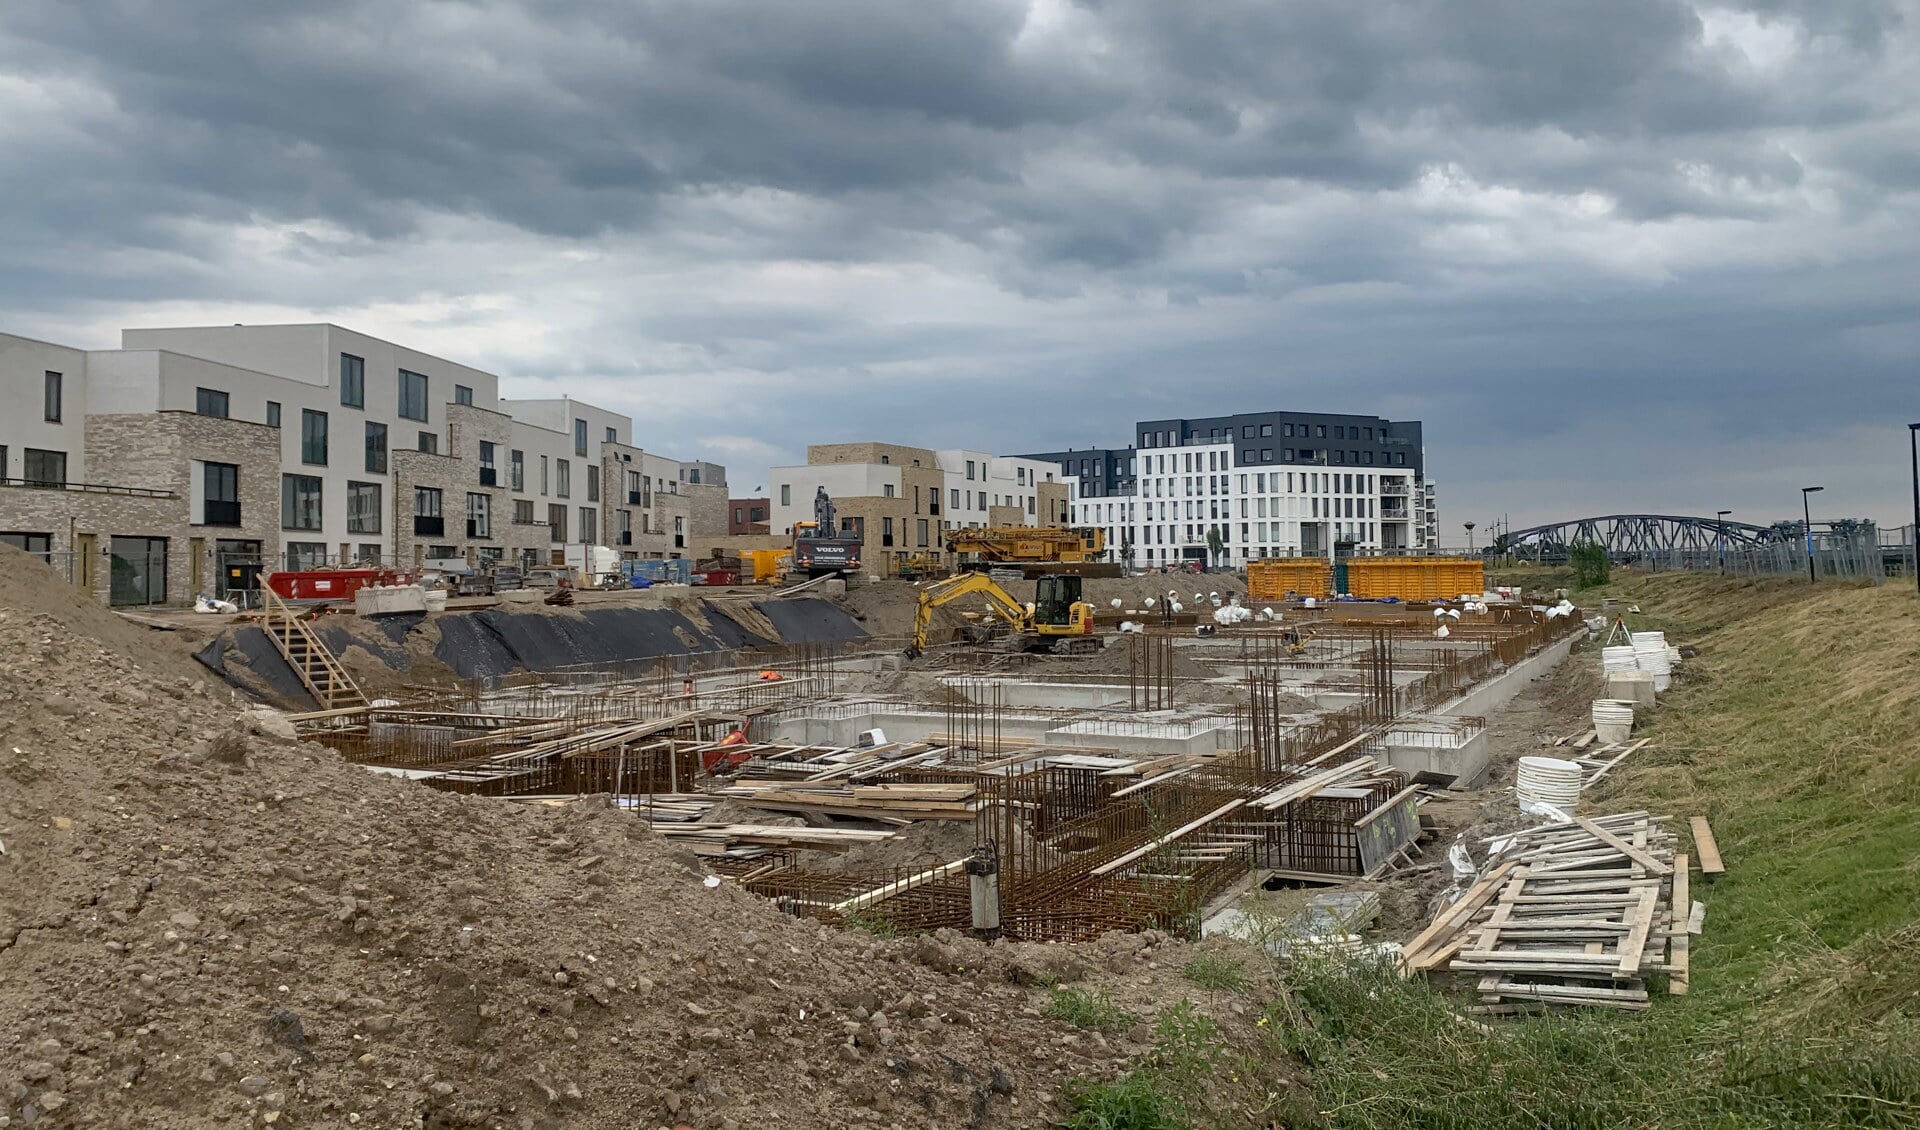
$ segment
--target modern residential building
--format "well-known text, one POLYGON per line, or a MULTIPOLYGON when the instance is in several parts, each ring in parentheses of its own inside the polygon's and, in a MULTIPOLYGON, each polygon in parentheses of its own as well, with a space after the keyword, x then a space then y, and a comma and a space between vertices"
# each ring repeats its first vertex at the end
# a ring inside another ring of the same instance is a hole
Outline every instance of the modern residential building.
POLYGON ((86 588, 117 604, 187 600, 196 592, 250 588, 256 571, 351 562, 478 567, 503 560, 526 565, 563 560, 568 545, 601 544, 632 558, 694 557, 698 536, 725 533, 725 468, 666 457, 634 446, 631 418, 570 399, 503 401, 495 375, 334 325, 307 325, 126 329, 120 349, 84 351, 0 334, 0 388, 8 399, 0 423, 6 489, 0 491, 0 539, 45 556, 86 588))
POLYGON ((795 522, 813 520, 816 490, 825 487, 841 520, 862 519, 866 533, 865 560, 870 572, 889 575, 914 557, 923 555, 951 565, 942 534, 952 528, 992 526, 1060 526, 1066 524, 1069 496, 1056 467, 1043 460, 1020 457, 996 457, 986 452, 960 449, 935 450, 880 443, 809 445, 807 464, 771 468, 770 528, 774 533, 790 533, 795 522))
POLYGON ((1426 481, 1421 423, 1350 414, 1263 412, 1206 418, 1141 421, 1135 427, 1135 444, 1125 448, 1072 449, 1024 456, 1056 464, 1071 491, 1069 524, 1103 527, 1116 554, 1142 567, 1209 558, 1209 531, 1216 531, 1226 565, 1275 556, 1326 556, 1339 552, 1400 552, 1438 549, 1438 527, 1432 482, 1426 481))
POLYGON ((764 497, 758 498, 737 498, 729 500, 729 515, 728 532, 733 535, 766 535, 770 533, 770 500, 764 497))

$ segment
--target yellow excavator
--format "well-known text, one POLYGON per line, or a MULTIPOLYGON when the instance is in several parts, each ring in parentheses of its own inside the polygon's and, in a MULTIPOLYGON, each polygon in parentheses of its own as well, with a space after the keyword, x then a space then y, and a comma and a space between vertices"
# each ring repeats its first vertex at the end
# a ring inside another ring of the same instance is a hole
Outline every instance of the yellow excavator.
MULTIPOLYGON (((968 572, 929 584, 920 592, 911 645, 905 654, 910 659, 918 658, 928 645, 928 632, 934 608, 975 593, 985 598, 992 613, 1010 628, 1009 649, 1019 651, 1046 651, 1058 654, 1075 654, 1100 650, 1104 641, 1094 635, 1094 611, 1091 604, 1082 599, 1082 578, 1076 575, 1047 575, 1036 579, 1036 600, 1030 610, 984 573, 968 572)), ((985 643, 991 634, 983 628, 969 635, 969 642, 985 643)))

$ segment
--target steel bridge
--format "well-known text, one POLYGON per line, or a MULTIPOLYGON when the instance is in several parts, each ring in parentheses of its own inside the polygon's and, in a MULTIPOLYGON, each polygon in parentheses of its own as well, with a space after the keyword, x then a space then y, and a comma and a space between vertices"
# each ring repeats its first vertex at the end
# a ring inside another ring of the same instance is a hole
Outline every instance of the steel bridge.
MULTIPOLYGON (((1601 544, 1615 559, 1647 555, 1703 554, 1774 545, 1802 536, 1797 528, 1788 533, 1779 528, 1716 518, 1653 514, 1616 514, 1570 520, 1509 531, 1499 536, 1488 552, 1507 552, 1522 556, 1565 553, 1572 545, 1601 544)), ((1831 523, 1813 522, 1815 534, 1830 531, 1831 523)))

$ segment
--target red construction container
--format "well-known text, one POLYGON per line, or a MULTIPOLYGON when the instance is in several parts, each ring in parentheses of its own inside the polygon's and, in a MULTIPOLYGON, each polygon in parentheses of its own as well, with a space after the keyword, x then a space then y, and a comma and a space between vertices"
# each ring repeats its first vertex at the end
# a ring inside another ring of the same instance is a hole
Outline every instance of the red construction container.
POLYGON ((692 584, 714 586, 733 586, 739 584, 739 571, 723 570, 708 570, 692 574, 692 584))
POLYGON ((329 569, 275 572, 266 578, 267 587, 283 598, 290 600, 333 600, 350 599, 357 590, 370 585, 408 583, 409 575, 392 570, 359 568, 355 569, 329 569))

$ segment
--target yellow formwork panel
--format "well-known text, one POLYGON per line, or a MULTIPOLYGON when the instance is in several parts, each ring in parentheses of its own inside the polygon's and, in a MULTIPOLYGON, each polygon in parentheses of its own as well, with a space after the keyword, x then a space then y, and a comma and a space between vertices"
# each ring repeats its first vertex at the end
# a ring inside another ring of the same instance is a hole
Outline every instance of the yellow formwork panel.
POLYGON ((1476 558, 1405 557, 1354 558, 1347 561, 1348 590, 1353 596, 1363 599, 1394 597, 1408 601, 1453 599, 1463 594, 1483 592, 1485 587, 1483 562, 1476 558))
POLYGON ((1255 560, 1247 564, 1249 597, 1256 601, 1282 601, 1291 592, 1297 595, 1324 598, 1331 595, 1331 568, 1324 559, 1309 558, 1255 560))

